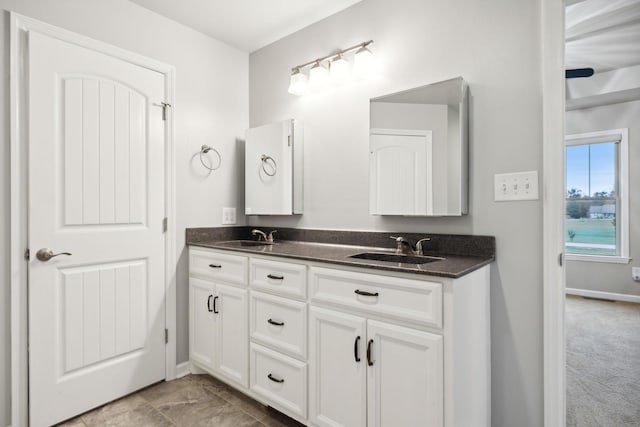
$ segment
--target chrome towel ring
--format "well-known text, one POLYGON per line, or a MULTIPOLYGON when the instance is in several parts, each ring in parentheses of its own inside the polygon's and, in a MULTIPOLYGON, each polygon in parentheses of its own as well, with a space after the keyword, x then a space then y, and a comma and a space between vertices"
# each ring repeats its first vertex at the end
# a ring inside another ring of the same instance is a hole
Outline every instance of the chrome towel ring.
POLYGON ((275 176, 277 172, 277 164, 275 160, 270 156, 268 156, 262 153, 261 158, 261 166, 264 173, 268 176, 275 176))
POLYGON ((205 168, 211 171, 218 170, 221 165, 221 161, 222 161, 220 153, 214 148, 207 145, 202 145, 201 148, 199 155, 200 157, 200 161, 205 168), (211 163, 207 164, 204 160, 204 159, 203 155, 209 153, 209 151, 214 151, 218 158, 217 166, 216 167, 212 167, 211 163))

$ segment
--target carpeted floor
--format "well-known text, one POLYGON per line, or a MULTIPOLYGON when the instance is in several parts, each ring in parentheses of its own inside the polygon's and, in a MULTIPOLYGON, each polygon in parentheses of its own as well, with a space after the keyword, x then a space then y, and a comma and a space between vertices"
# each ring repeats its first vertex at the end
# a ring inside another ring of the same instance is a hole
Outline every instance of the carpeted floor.
POLYGON ((568 296, 566 301, 567 387, 567 427, 615 427, 640 426, 640 304, 601 301, 572 296, 568 296))

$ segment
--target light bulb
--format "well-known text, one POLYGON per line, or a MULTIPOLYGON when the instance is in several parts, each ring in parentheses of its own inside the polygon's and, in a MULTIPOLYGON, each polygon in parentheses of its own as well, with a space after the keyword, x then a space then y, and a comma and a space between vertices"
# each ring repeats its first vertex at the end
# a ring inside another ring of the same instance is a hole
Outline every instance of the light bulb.
POLYGON ((309 84, 311 91, 317 92, 323 90, 327 86, 329 79, 329 74, 327 69, 318 62, 317 61, 310 70, 309 75, 309 84))
POLYGON ((307 76, 305 74, 301 73, 299 69, 295 69, 291 74, 290 83, 288 90, 289 93, 296 95, 302 95, 306 93, 309 85, 307 76))
POLYGON ((374 60, 372 52, 364 45, 356 52, 354 59, 354 74, 361 76, 363 76, 371 73, 373 65, 373 60, 374 60))
POLYGON ((341 56, 343 55, 339 55, 331 61, 330 68, 330 75, 332 79, 336 82, 343 82, 349 79, 351 74, 350 63, 341 56))

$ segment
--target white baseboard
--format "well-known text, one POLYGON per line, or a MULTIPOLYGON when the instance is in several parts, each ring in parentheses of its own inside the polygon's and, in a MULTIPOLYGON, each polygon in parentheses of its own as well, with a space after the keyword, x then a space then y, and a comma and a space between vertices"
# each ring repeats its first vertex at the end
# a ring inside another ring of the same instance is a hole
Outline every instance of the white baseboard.
POLYGON ((570 288, 565 289, 566 294, 594 298, 637 303, 640 303, 640 296, 623 294, 597 291, 570 288))
POLYGON ((178 364, 176 367, 176 379, 183 377, 190 374, 191 373, 190 368, 190 363, 189 361, 178 364))

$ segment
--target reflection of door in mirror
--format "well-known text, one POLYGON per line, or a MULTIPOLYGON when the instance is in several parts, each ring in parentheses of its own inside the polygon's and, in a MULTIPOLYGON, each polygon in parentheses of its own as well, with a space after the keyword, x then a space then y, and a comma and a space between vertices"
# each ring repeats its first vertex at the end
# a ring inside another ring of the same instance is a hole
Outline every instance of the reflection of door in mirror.
POLYGON ((370 213, 377 215, 425 215, 433 212, 432 197, 432 181, 431 177, 432 163, 432 131, 425 130, 372 129, 370 139, 370 213))

